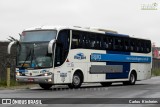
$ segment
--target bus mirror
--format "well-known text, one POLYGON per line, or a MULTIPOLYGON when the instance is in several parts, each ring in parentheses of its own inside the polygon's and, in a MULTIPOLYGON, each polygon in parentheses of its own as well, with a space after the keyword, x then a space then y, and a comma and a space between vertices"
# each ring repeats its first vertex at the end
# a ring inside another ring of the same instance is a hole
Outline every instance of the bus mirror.
POLYGON ((12 53, 11 52, 11 49, 12 45, 17 43, 17 41, 13 41, 9 43, 8 48, 8 54, 12 53))
POLYGON ((53 49, 52 51, 53 47, 53 44, 57 41, 54 39, 50 41, 48 45, 48 53, 53 53, 53 49))

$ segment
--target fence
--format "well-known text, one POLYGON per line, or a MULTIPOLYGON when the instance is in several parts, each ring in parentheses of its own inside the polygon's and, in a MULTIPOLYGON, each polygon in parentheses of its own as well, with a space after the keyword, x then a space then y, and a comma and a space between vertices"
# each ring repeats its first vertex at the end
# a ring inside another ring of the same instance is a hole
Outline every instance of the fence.
POLYGON ((153 58, 152 65, 152 69, 160 69, 160 59, 153 58))
MULTIPOLYGON (((7 47, 9 43, 10 42, 0 42, 0 81, 6 80, 6 76, 7 72, 6 73, 7 69, 7 65, 8 63, 11 69, 11 79, 15 79, 15 68, 16 60, 15 62, 16 54, 16 48, 17 47, 13 46, 11 51, 11 55, 8 55, 7 52, 7 47)), ((153 59, 153 69, 160 69, 160 59, 153 59)))

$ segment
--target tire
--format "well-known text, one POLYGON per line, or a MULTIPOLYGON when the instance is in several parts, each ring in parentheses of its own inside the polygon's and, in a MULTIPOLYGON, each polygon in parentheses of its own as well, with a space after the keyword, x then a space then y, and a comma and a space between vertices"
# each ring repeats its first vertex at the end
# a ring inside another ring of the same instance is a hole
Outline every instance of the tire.
POLYGON ((72 82, 71 84, 68 84, 68 87, 72 89, 72 88, 76 88, 74 89, 81 87, 82 81, 82 75, 80 73, 76 73, 73 75, 72 82))
POLYGON ((46 90, 50 89, 52 86, 52 84, 39 84, 40 87, 46 90))
POLYGON ((127 81, 123 82, 123 85, 135 85, 136 79, 136 75, 133 71, 130 75, 129 81, 127 81))
POLYGON ((112 82, 101 82, 101 85, 105 87, 108 86, 112 85, 112 82))

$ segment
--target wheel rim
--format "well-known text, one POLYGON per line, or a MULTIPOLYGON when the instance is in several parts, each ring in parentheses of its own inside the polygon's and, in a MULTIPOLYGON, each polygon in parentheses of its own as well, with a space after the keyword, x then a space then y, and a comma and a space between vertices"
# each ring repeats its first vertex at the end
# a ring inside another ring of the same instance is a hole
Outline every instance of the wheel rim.
POLYGON ((135 82, 135 78, 134 74, 131 74, 130 80, 132 84, 133 83, 135 82))
POLYGON ((73 78, 73 84, 76 86, 80 84, 80 80, 79 76, 75 75, 73 78))

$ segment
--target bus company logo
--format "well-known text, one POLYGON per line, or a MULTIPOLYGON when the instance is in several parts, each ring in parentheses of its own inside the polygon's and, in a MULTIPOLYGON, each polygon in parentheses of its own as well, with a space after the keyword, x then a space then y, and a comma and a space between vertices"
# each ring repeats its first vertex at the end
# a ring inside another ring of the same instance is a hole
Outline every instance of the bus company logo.
POLYGON ((74 55, 74 59, 79 59, 77 60, 86 59, 86 57, 83 53, 79 52, 81 53, 76 53, 78 54, 74 55))
POLYGON ((159 3, 154 2, 156 3, 146 4, 141 4, 141 10, 157 10, 158 4, 159 3))
POLYGON ((44 69, 40 71, 40 73, 44 73, 48 71, 44 69))
POLYGON ((97 54, 93 53, 92 55, 91 53, 91 60, 95 61, 102 60, 101 56, 102 58, 101 54, 97 54))

